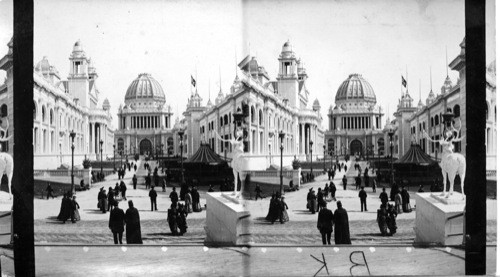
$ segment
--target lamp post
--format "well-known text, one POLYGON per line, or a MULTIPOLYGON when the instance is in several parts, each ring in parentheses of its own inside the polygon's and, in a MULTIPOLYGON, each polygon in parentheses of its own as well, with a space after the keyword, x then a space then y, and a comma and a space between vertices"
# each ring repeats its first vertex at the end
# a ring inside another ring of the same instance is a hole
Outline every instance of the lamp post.
POLYGON ((326 151, 326 145, 323 145, 324 155, 323 162, 324 160, 324 172, 326 172, 326 154, 327 156, 326 151))
POLYGON ((178 133, 180 140, 181 159, 181 184, 184 184, 184 179, 183 162, 183 146, 184 148, 183 141, 184 131, 181 127, 181 129, 179 129, 178 133))
POLYGON ((392 126, 390 126, 388 133, 388 134, 390 138, 390 144, 391 162, 391 186, 394 182, 394 178, 393 163, 393 147, 394 149, 393 142, 393 137, 395 132, 392 126))
POLYGON ((113 145, 113 167, 114 171, 116 171, 115 158, 115 149, 116 145, 114 143, 113 145))
POLYGON ((123 149, 121 149, 120 151, 119 149, 120 159, 120 170, 122 168, 122 164, 123 154, 123 149))
POLYGON ((311 176, 312 178, 313 173, 312 154, 313 150, 312 152, 313 141, 312 140, 309 142, 310 148, 310 161, 311 165, 310 170, 311 176))
POLYGON ((74 143, 74 139, 76 135, 76 133, 72 130, 70 133, 70 135, 72 142, 71 148, 72 152, 71 173, 71 188, 72 194, 75 194, 74 174, 74 150, 75 148, 74 143))
POLYGON ((101 161, 101 177, 103 174, 103 165, 102 152, 102 148, 103 142, 102 138, 99 142, 100 147, 101 161))
POLYGON ((280 146, 280 195, 282 195, 284 194, 283 187, 283 149, 284 149, 283 145, 283 141, 285 134, 282 130, 279 132, 280 146))

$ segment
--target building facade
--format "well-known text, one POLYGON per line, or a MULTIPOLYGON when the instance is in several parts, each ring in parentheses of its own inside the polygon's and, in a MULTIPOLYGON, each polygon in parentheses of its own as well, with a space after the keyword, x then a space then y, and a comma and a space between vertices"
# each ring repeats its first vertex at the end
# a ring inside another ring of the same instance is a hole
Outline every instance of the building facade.
POLYGON ((238 65, 236 76, 229 93, 225 94, 220 90, 213 105, 210 100, 205 106, 200 105, 202 100, 196 92, 192 93, 186 110, 184 114, 184 123, 187 127, 186 133, 187 155, 194 154, 202 142, 208 143, 217 154, 230 158, 232 149, 230 144, 217 139, 218 135, 226 139, 232 139, 234 135, 234 127, 233 116, 239 107, 245 115, 245 127, 247 131, 244 151, 248 161, 245 167, 249 170, 262 170, 274 165, 280 165, 280 149, 281 143, 278 135, 280 131, 284 131, 283 148, 283 166, 289 166, 294 158, 302 160, 310 159, 311 149, 313 160, 323 156, 324 132, 321 126, 322 118, 320 114, 320 106, 317 100, 311 105, 309 101, 310 94, 306 86, 308 76, 305 68, 293 50, 291 43, 286 41, 278 58, 279 72, 276 80, 271 80, 265 68, 259 65, 255 57, 247 56, 238 65))
POLYGON ((351 74, 338 88, 335 98, 335 106, 330 106, 328 115, 329 119, 329 123, 328 130, 325 135, 325 141, 329 155, 343 155, 374 156, 384 152, 384 143, 381 119, 383 115, 381 107, 376 105, 377 101, 376 96, 372 87, 360 74, 351 74))
POLYGON ((71 149, 72 141, 70 134, 73 130, 76 134, 74 141, 74 166, 81 166, 84 158, 86 157, 92 160, 99 160, 101 150, 100 141, 102 141, 102 151, 103 159, 112 155, 113 133, 112 119, 109 101, 105 99, 100 108, 98 104, 101 93, 97 86, 98 74, 90 59, 84 51, 80 41, 76 41, 69 58, 70 70, 67 80, 62 80, 57 69, 51 66, 46 56, 37 63, 34 69, 34 103, 33 114, 34 126, 33 133, 34 169, 56 168, 62 164, 71 165, 71 149))
POLYGON ((124 101, 124 105, 120 105, 118 113, 119 126, 115 133, 115 138, 116 150, 128 154, 154 154, 158 153, 173 154, 175 150, 174 144, 175 134, 171 123, 173 114, 170 106, 166 104, 165 94, 161 85, 148 73, 140 73, 136 79, 132 81, 127 90, 124 101))
MULTIPOLYGON (((465 76, 465 37, 460 46, 461 49, 460 54, 449 63, 449 68, 459 72, 459 77, 454 85, 449 76, 447 75, 439 93, 435 93, 431 89, 425 102, 419 101, 418 106, 413 106, 412 99, 408 92, 402 95, 397 110, 394 114, 395 118, 392 122, 396 129, 394 140, 394 153, 395 157, 400 158, 409 150, 411 143, 415 143, 419 144, 423 151, 435 158, 440 160, 442 150, 438 143, 433 143, 424 137, 423 133, 424 129, 432 139, 439 139, 443 131, 443 124, 441 115, 450 108, 454 115, 453 121, 456 128, 462 127, 457 135, 461 137, 465 136, 467 128, 466 115, 466 104, 465 99, 466 95, 465 76)), ((496 77, 496 64, 494 60, 487 68, 486 83, 486 100, 485 107, 487 116, 486 119, 486 133, 485 140, 487 160, 487 170, 496 170, 496 77)), ((454 143, 454 151, 465 155, 465 151, 466 137, 463 141, 454 143)), ((389 138, 386 132, 386 145, 388 148, 389 142, 389 138)))

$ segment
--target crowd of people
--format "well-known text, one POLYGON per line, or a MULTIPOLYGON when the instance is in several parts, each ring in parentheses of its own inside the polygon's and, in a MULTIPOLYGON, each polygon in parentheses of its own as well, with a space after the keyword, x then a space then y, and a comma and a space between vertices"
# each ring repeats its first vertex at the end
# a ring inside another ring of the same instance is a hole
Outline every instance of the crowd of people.
POLYGON ((318 192, 316 193, 313 188, 310 188, 308 193, 307 196, 307 201, 306 208, 313 214, 317 212, 319 212, 320 207, 322 207, 326 204, 326 200, 328 199, 330 194, 332 200, 336 200, 336 187, 333 182, 334 181, 330 181, 330 184, 326 183, 324 189, 318 188, 318 192))

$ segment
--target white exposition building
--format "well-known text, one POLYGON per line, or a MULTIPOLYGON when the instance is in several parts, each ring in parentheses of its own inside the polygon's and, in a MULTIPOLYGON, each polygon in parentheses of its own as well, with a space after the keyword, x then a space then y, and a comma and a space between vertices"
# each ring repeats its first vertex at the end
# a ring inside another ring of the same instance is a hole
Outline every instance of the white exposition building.
MULTIPOLYGON (((70 72, 66 80, 61 80, 59 73, 55 67, 51 66, 46 56, 36 64, 33 75, 34 81, 34 104, 33 113, 34 127, 33 131, 34 169, 55 169, 62 164, 71 165, 71 141, 70 132, 74 131, 76 135, 74 140, 75 150, 74 162, 75 166, 81 166, 85 155, 92 160, 100 159, 100 141, 102 140, 103 159, 113 154, 113 135, 109 103, 106 98, 102 104, 102 108, 98 106, 99 98, 101 93, 97 87, 98 74, 90 59, 83 50, 81 43, 77 41, 69 58, 70 64, 70 72)), ((6 92, 12 97, 12 90, 10 89, 6 92)), ((12 105, 12 101, 8 101, 6 105, 12 105)), ((10 106, 7 110, 12 111, 10 106)))
POLYGON ((119 127, 115 132, 116 148, 117 151, 124 150, 124 153, 131 154, 137 153, 142 155, 145 154, 167 153, 166 150, 172 155, 177 149, 174 144, 176 137, 171 125, 172 110, 170 106, 166 104, 165 95, 161 85, 150 74, 142 73, 136 79, 132 81, 127 90, 125 97, 125 104, 120 106, 118 111, 119 127))
MULTIPOLYGON (((432 91, 432 80, 431 88, 425 103, 420 100, 417 106, 413 106, 413 100, 407 91, 402 94, 397 110, 394 114, 395 118, 391 123, 396 131, 394 138, 394 156, 399 159, 408 151, 412 142, 419 144, 423 151, 435 158, 440 159, 442 150, 438 143, 432 143, 423 136, 423 129, 434 139, 439 139, 443 130, 443 124, 441 115, 449 109, 453 112, 455 127, 459 128, 459 121, 462 127, 458 136, 465 136, 468 122, 466 120, 466 104, 465 100, 466 94, 465 76, 466 71, 465 60, 465 38, 460 44, 461 52, 447 66, 459 73, 458 79, 454 85, 447 73, 445 80, 440 93, 432 91)), ((486 133, 485 137, 486 153, 486 166, 489 171, 496 170, 496 143, 497 139, 496 128, 496 62, 492 61, 486 69, 486 102, 484 107, 486 111, 486 133)), ((454 151, 465 155, 465 148, 466 138, 460 142, 454 142, 454 151)), ((388 124, 384 130, 385 134, 386 149, 389 150, 388 124)))
POLYGON ((233 114, 240 108, 247 113, 246 121, 248 134, 245 151, 248 162, 245 167, 249 170, 264 170, 273 164, 280 166, 280 140, 278 135, 281 130, 286 134, 283 140, 283 166, 289 166, 294 158, 302 160, 309 159, 310 151, 310 141, 313 141, 312 148, 313 160, 323 155, 324 135, 321 124, 320 106, 318 100, 314 101, 312 107, 308 107, 310 94, 306 86, 308 75, 299 58, 295 54, 290 43, 286 41, 278 58, 279 64, 279 73, 275 81, 271 80, 264 67, 260 66, 255 57, 248 56, 239 63, 240 74, 236 73, 236 77, 228 94, 224 95, 221 88, 213 105, 210 100, 205 107, 200 104, 202 100, 197 91, 193 92, 189 100, 184 116, 183 124, 187 126, 185 142, 187 147, 187 156, 194 154, 201 143, 208 143, 216 153, 230 157, 232 150, 230 144, 222 142, 215 137, 217 133, 227 140, 233 138, 234 130, 233 114))
POLYGON ((329 129, 326 133, 325 137, 327 144, 328 154, 339 155, 354 155, 369 156, 383 154, 384 148, 384 135, 382 129, 381 119, 383 115, 381 107, 376 105, 376 96, 372 87, 360 74, 351 74, 338 88, 335 98, 335 107, 330 106, 328 115, 329 119, 329 129))

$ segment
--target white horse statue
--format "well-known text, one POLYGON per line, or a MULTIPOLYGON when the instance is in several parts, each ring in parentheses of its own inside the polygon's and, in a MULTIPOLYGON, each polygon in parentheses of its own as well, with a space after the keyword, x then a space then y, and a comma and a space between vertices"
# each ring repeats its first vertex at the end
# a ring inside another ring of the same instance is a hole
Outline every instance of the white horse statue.
POLYGON ((243 166, 245 158, 243 157, 244 149, 243 140, 238 140, 243 136, 243 132, 241 129, 236 131, 236 138, 228 140, 224 139, 217 133, 217 138, 222 141, 231 143, 233 151, 232 160, 230 165, 233 171, 234 179, 234 191, 233 195, 235 195, 238 199, 240 197, 244 187, 244 182, 242 173, 243 171, 243 166), (238 181, 238 175, 240 176, 241 184, 241 189, 239 194, 237 189, 238 181))
MULTIPOLYGON (((445 197, 446 198, 453 194, 454 179, 457 174, 460 176, 461 181, 461 185, 462 201, 464 198, 464 183, 466 168, 466 162, 465 157, 461 154, 453 152, 454 147, 453 142, 461 141, 464 137, 457 138, 459 133, 452 124, 452 129, 445 132, 445 136, 439 140, 435 140, 431 139, 427 133, 423 131, 424 136, 431 142, 438 142, 443 147, 442 158, 440 165, 442 170, 443 180, 443 191, 441 196, 445 196, 446 186, 446 181, 448 177, 450 183, 450 187, 448 192, 445 197), (452 130, 457 133, 454 137, 452 130)), ((461 129, 461 122, 460 126, 459 130, 461 129)))
MULTIPOLYGON (((12 156, 7 153, 1 152, 0 155, 0 180, 2 175, 6 174, 8 178, 9 200, 12 199, 11 184, 13 172, 14 165, 12 156)), ((1 120, 0 123, 0 132, 3 132, 4 136, 7 134, 7 131, 9 127, 9 123, 7 119, 6 123, 6 127, 5 128, 1 127, 1 120)), ((0 142, 4 142, 9 140, 12 136, 6 137, 0 136, 0 142)))

